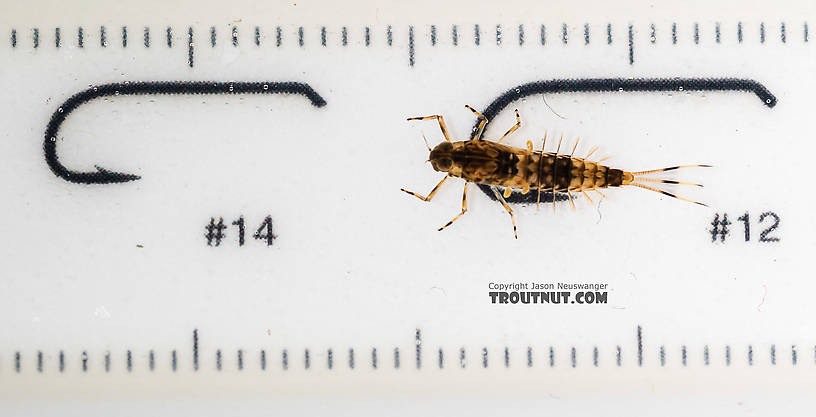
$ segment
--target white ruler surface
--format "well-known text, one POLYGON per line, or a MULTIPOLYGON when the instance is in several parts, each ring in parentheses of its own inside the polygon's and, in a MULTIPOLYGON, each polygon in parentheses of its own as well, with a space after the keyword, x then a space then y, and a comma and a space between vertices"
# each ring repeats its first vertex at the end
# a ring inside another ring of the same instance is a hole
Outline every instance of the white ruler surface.
POLYGON ((160 415, 376 414, 515 414, 808 415, 816 376, 816 326, 813 321, 814 196, 808 189, 816 146, 811 139, 812 103, 816 93, 816 9, 810 1, 747 5, 740 2, 697 2, 670 6, 643 2, 379 3, 369 2, 165 3, 39 2, 0 5, 0 262, 0 412, 5 415, 109 415, 123 412, 160 415), (515 240, 507 214, 491 194, 471 185, 468 212, 442 232, 436 230, 461 210, 462 180, 450 180, 428 204, 401 192, 400 187, 425 194, 444 176, 431 168, 423 135, 432 147, 445 139, 434 121, 405 121, 408 117, 442 114, 454 140, 468 140, 476 121, 466 104, 490 116, 484 137, 495 141, 514 123, 517 108, 523 124, 506 142, 522 149, 530 139, 538 149, 546 131, 550 152, 563 134, 561 153, 585 156, 594 145, 612 167, 635 171, 685 164, 708 164, 714 167, 679 170, 664 178, 705 184, 704 188, 679 185, 665 189, 708 204, 703 207, 630 186, 575 198, 575 211, 562 196, 536 209, 534 193, 510 197, 519 231, 515 240))

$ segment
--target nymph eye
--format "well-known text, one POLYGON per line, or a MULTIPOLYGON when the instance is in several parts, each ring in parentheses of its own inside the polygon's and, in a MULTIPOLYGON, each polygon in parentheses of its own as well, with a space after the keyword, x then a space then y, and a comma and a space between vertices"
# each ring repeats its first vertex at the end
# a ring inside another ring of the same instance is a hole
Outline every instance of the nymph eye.
POLYGON ((453 147, 453 145, 449 142, 443 142, 438 145, 437 145, 436 149, 441 152, 448 152, 452 151, 453 147))
POLYGON ((451 168, 452 164, 452 160, 448 158, 442 158, 437 161, 437 167, 442 170, 447 170, 451 168))

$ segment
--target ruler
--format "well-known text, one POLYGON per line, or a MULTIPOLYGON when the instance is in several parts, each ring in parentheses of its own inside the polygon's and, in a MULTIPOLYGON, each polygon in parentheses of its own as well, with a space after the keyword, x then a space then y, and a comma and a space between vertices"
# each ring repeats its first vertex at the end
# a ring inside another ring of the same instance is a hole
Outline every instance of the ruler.
POLYGON ((390 413, 466 412, 474 414, 558 412, 624 414, 646 409, 666 415, 807 414, 816 370, 816 329, 812 323, 809 256, 814 246, 813 198, 806 188, 814 147, 808 139, 814 69, 814 6, 806 2, 745 6, 735 2, 697 2, 676 6, 634 1, 485 4, 465 2, 399 4, 295 2, 166 5, 151 1, 131 5, 33 2, 0 10, 0 116, 0 193, 3 197, 0 287, 0 407, 6 415, 108 415, 123 408, 151 414, 390 413), (666 189, 708 205, 704 207, 626 186, 585 197, 545 192, 539 209, 536 192, 507 196, 519 231, 514 240, 507 213, 488 187, 469 187, 467 213, 442 232, 436 230, 461 211, 462 180, 448 180, 429 204, 401 192, 400 187, 425 194, 445 175, 431 169, 423 136, 431 147, 445 140, 436 121, 405 121, 412 116, 443 115, 453 140, 471 139, 479 121, 465 104, 488 116, 485 139, 496 140, 521 117, 521 127, 506 140, 511 147, 539 149, 546 133, 548 150, 584 157, 596 144, 610 166, 633 171, 687 164, 714 166, 667 173, 667 179, 705 184, 705 188, 677 185, 666 189))

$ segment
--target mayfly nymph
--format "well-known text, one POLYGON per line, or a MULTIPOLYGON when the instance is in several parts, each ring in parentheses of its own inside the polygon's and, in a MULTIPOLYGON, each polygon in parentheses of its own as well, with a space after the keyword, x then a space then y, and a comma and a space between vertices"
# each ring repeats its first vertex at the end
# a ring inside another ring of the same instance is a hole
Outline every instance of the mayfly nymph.
MULTIPOLYGON (((545 152, 546 134, 540 150, 534 150, 532 142, 528 140, 526 149, 500 144, 522 125, 518 110, 515 111, 516 123, 496 142, 484 140, 481 136, 488 121, 486 117, 471 107, 465 105, 481 120, 472 139, 463 141, 452 141, 442 115, 408 118, 407 121, 436 119, 446 140, 432 149, 427 145, 430 152, 429 160, 434 170, 448 174, 425 196, 405 189, 401 190, 424 201, 430 201, 448 178, 455 177, 465 180, 461 212, 437 230, 442 231, 467 212, 467 190, 470 183, 488 185, 510 216, 516 239, 517 231, 513 211, 505 199, 516 189, 526 195, 531 189, 536 191, 540 203, 541 192, 566 193, 573 208, 575 208, 572 192, 581 193, 592 203, 587 191, 594 191, 605 197, 599 189, 611 187, 634 186, 700 205, 704 205, 643 183, 683 184, 703 187, 699 184, 645 177, 645 175, 692 167, 709 167, 709 165, 687 165, 640 171, 626 171, 601 164, 605 158, 593 162, 588 159, 599 147, 593 147, 584 158, 573 156, 578 144, 577 140, 570 154, 559 154, 561 140, 555 152, 545 152)), ((555 198, 553 198, 553 209, 555 209, 555 198)))

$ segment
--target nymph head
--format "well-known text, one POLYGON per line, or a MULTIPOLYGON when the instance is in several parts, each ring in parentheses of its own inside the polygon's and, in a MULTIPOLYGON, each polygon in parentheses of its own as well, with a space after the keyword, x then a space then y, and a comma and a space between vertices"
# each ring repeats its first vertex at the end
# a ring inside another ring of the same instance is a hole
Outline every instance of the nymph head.
POLYGON ((443 172, 448 172, 451 168, 453 164, 452 155, 453 145, 449 142, 443 142, 431 149, 429 160, 436 171, 443 172))

